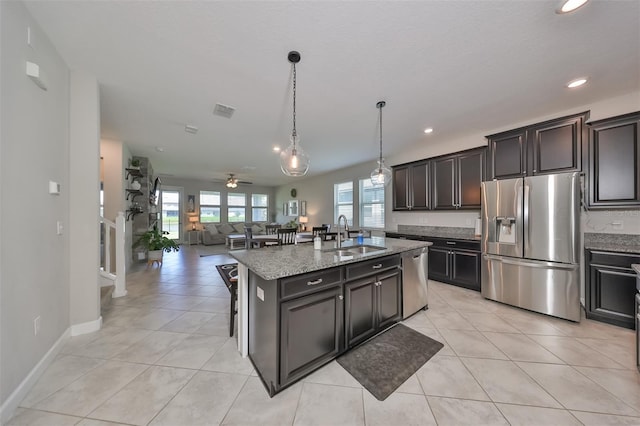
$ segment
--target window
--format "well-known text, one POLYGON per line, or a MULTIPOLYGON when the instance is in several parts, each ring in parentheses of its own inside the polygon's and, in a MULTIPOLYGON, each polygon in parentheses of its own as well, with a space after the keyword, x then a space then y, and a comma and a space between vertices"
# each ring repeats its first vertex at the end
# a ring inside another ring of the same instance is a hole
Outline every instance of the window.
POLYGON ((374 186, 371 182, 371 178, 359 180, 360 208, 360 226, 365 227, 384 228, 385 224, 384 219, 384 212, 385 208, 384 203, 384 186, 374 186))
POLYGON ((227 197, 228 211, 228 222, 245 222, 246 208, 246 194, 242 193, 228 193, 227 197))
POLYGON ((200 223, 218 223, 221 221, 220 216, 220 192, 216 191, 200 191, 200 223))
POLYGON ((251 198, 252 216, 252 221, 257 222, 267 222, 268 214, 268 195, 264 194, 252 194, 251 198))
POLYGON ((343 183, 334 184, 334 219, 336 223, 340 215, 345 215, 350 226, 353 226, 353 182, 345 182, 343 183))

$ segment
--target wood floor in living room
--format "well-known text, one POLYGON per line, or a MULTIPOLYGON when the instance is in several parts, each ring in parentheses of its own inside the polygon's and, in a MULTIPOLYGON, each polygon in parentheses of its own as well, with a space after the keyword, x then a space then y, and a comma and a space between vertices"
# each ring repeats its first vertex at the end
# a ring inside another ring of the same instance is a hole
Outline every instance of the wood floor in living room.
POLYGON ((377 400, 334 361, 270 399, 249 361, 238 354, 235 337, 228 338, 229 293, 214 265, 235 261, 225 253, 201 257, 196 246, 183 246, 180 252, 165 254, 163 266, 146 269, 146 263, 137 266, 128 276, 128 296, 116 299, 103 310, 104 327, 96 333, 71 338, 24 400, 9 425, 41 424, 52 425, 99 425, 112 424, 159 425, 236 424, 281 425, 301 424, 347 425, 453 424, 457 425, 502 424, 569 425, 640 424, 640 376, 635 366, 634 331, 586 320, 576 324, 521 310, 483 299, 479 293, 431 281, 429 309, 410 318, 404 324, 443 343, 445 347, 383 402, 377 400))

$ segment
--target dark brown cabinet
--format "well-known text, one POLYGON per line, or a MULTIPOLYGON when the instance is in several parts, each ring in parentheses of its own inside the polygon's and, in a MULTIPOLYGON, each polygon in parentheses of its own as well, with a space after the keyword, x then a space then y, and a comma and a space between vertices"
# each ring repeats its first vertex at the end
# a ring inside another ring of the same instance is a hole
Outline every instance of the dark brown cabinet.
POLYGON ((401 316, 401 294, 400 275, 397 268, 385 273, 345 283, 345 324, 346 348, 352 347, 372 336, 379 331, 400 320, 401 316))
POLYGON ((586 317, 592 319, 632 329, 635 329, 635 312, 636 274, 631 268, 631 263, 640 263, 640 256, 623 253, 586 250, 585 259, 588 266, 586 280, 586 317))
POLYGON ((428 273, 429 279, 444 282, 479 291, 480 289, 481 278, 480 274, 481 260, 480 243, 473 241, 432 238, 427 239, 434 243, 429 249, 429 264, 428 273))
POLYGON ((392 172, 393 190, 393 210, 399 211, 406 210, 428 210, 430 206, 429 181, 430 166, 427 160, 415 163, 394 167, 392 172))
POLYGON ((488 179, 501 179, 535 175, 577 171, 582 171, 582 150, 583 140, 586 140, 585 125, 588 113, 586 112, 547 121, 486 137, 488 141, 488 179))
POLYGON ((589 145, 588 150, 589 172, 589 206, 593 208, 638 208, 640 204, 640 112, 610 118, 589 123, 589 145))
POLYGON ((343 299, 341 287, 334 287, 329 289, 281 303, 280 340, 280 384, 285 385, 305 375, 316 368, 337 356, 343 350, 343 299))
POLYGON ((432 159, 433 173, 432 177, 433 209, 438 210, 469 209, 479 210, 481 206, 481 183, 484 179, 485 159, 486 148, 482 147, 432 159))

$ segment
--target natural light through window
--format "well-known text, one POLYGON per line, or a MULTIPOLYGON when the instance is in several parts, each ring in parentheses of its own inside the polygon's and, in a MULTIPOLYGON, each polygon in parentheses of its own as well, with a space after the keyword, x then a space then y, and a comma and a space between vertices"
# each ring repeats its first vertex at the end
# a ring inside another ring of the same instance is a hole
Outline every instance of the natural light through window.
POLYGON ((200 223, 218 223, 221 221, 220 216, 220 192, 216 191, 200 191, 200 223))
POLYGON ((338 217, 341 215, 345 215, 350 226, 353 226, 353 182, 345 182, 343 183, 334 184, 334 220, 337 225, 338 221, 338 217))
POLYGON ((246 212, 246 194, 242 193, 228 193, 227 197, 228 213, 228 222, 245 222, 246 212))
POLYGON ((268 218, 268 195, 264 194, 252 194, 251 197, 252 219, 253 222, 267 222, 268 218))
POLYGON ((360 208, 360 226, 365 227, 380 228, 384 228, 385 224, 384 219, 384 186, 373 186, 370 178, 359 180, 359 194, 360 200, 359 204, 360 208))

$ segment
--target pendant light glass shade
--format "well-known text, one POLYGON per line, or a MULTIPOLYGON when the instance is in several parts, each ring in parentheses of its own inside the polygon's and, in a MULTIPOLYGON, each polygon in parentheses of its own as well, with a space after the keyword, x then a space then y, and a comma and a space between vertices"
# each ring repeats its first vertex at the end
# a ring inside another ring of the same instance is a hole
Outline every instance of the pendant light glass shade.
POLYGON ((299 137, 291 135, 291 143, 285 150, 280 152, 280 165, 283 173, 288 176, 302 176, 306 174, 309 168, 310 161, 307 155, 299 144, 299 137))
POLYGON ((293 66, 293 127, 291 137, 291 144, 285 150, 280 152, 280 166, 283 173, 288 176, 302 176, 306 174, 309 168, 310 163, 309 158, 299 144, 299 139, 296 128, 296 84, 297 80, 296 65, 301 59, 299 52, 291 51, 288 55, 288 60, 293 66))
POLYGON ((376 105, 379 110, 379 123, 380 143, 379 158, 377 162, 378 166, 372 171, 370 176, 372 185, 377 186, 385 186, 389 184, 391 180, 392 174, 390 169, 385 166, 383 157, 382 156, 382 109, 387 103, 383 101, 379 101, 376 105))

